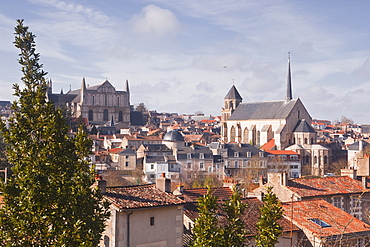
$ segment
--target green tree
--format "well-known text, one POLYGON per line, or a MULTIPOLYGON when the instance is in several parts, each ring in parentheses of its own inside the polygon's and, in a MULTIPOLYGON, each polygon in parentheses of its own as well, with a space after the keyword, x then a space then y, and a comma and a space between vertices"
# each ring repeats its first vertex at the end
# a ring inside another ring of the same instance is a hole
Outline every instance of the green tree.
POLYGON ((195 222, 193 230, 193 241, 191 246, 196 247, 209 247, 222 246, 220 245, 222 238, 222 232, 218 224, 218 221, 216 213, 218 208, 217 203, 217 196, 212 195, 212 191, 210 187, 208 188, 207 194, 202 197, 198 197, 198 203, 197 207, 199 212, 199 214, 195 222))
POLYGON ((258 232, 256 236, 256 242, 257 246, 264 247, 273 247, 278 241, 279 236, 282 234, 282 228, 277 221, 282 218, 283 214, 283 210, 281 204, 276 195, 272 191, 272 187, 267 187, 266 193, 263 199, 264 204, 260 209, 260 216, 256 226, 258 232))
POLYGON ((104 222, 109 216, 108 203, 102 201, 102 196, 98 190, 90 188, 94 182, 94 174, 87 159, 92 142, 81 129, 74 138, 68 137, 68 126, 61 110, 54 107, 52 103, 46 100, 46 94, 47 84, 45 79, 46 73, 39 62, 39 55, 35 49, 35 37, 23 24, 23 20, 18 20, 15 29, 15 46, 20 49, 19 61, 23 75, 21 79, 24 83, 24 90, 17 83, 13 87, 18 98, 12 105, 15 115, 10 120, 9 129, 2 123, 0 128, 7 146, 7 154, 9 162, 12 166, 13 176, 9 178, 7 185, 2 183, 0 187, 3 197, 3 204, 0 210, 0 246, 97 246, 104 228, 104 222))
POLYGON ((224 211, 226 212, 227 218, 227 223, 223 230, 223 246, 228 247, 242 247, 246 246, 246 239, 247 231, 245 227, 245 223, 243 222, 242 217, 248 204, 243 203, 241 199, 241 194, 239 190, 234 185, 233 189, 233 193, 229 199, 223 204, 224 211))

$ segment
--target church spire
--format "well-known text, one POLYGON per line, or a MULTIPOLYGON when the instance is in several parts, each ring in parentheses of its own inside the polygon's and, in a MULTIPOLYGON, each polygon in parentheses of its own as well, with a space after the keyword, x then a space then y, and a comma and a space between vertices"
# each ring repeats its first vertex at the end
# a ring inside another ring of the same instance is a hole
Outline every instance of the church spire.
POLYGON ((125 84, 124 91, 128 93, 129 93, 129 84, 127 79, 125 84))
POLYGON ((86 87, 85 78, 83 77, 81 88, 80 99, 80 103, 82 104, 84 100, 84 95, 85 97, 84 93, 85 95, 86 87))
POLYGON ((291 75, 290 58, 290 51, 288 54, 288 67, 287 84, 287 89, 286 100, 287 102, 291 100, 292 100, 292 90, 291 79, 291 75))

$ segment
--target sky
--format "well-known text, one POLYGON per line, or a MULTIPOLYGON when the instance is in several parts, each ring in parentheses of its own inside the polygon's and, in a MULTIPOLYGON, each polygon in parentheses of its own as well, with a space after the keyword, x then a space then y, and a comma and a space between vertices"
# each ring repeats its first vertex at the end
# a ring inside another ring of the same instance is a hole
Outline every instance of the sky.
POLYGON ((53 81, 53 92, 58 93, 80 88, 83 77, 90 86, 99 84, 108 79, 117 90, 124 90, 125 80, 129 81, 131 96, 131 104, 136 105, 143 102, 149 110, 161 112, 176 112, 180 114, 193 114, 200 111, 207 115, 220 116, 224 97, 234 84, 243 98, 243 102, 278 100, 285 99, 289 52, 291 60, 293 98, 300 98, 313 118, 333 121, 339 120, 344 116, 360 124, 370 124, 370 28, 370 1, 304 0, 157 0, 13 0, 0 2, 0 100, 14 100, 12 85, 16 83, 22 85, 20 67, 17 61, 19 51, 14 46, 14 28, 17 19, 24 19, 24 23, 36 37, 36 46, 44 70, 48 72, 47 78, 53 81))

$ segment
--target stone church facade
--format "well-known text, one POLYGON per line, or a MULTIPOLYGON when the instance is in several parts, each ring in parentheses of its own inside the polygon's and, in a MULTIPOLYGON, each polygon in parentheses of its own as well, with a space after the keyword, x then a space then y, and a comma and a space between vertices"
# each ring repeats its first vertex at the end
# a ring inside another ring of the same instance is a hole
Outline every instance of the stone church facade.
POLYGON ((86 86, 85 78, 83 78, 80 89, 73 90, 66 93, 54 94, 52 92, 52 81, 49 82, 48 95, 48 99, 54 102, 56 106, 61 107, 65 106, 70 110, 72 117, 76 118, 81 116, 89 121, 90 124, 98 125, 102 125, 113 119, 114 123, 119 123, 124 127, 128 127, 130 123, 130 95, 128 81, 126 80, 123 91, 119 91, 107 80, 100 84, 92 86, 86 86))
POLYGON ((221 140, 225 143, 247 143, 257 147, 260 147, 272 140, 274 141, 275 145, 274 149, 281 150, 287 149, 292 150, 300 154, 303 168, 303 175, 311 174, 322 175, 325 173, 330 162, 331 154, 330 149, 317 143, 315 130, 311 126, 312 118, 300 99, 292 99, 290 60, 289 58, 288 63, 287 90, 285 100, 250 102, 243 103, 242 98, 234 84, 224 98, 224 105, 222 109, 221 122, 221 140))

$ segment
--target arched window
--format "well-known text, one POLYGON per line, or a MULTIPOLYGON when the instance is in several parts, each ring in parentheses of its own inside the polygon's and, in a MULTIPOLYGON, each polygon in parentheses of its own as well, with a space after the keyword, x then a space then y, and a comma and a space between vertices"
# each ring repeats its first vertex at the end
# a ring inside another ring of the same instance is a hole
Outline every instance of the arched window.
POLYGON ((309 144, 314 144, 314 140, 315 139, 311 138, 311 143, 309 144))
POLYGON ((256 144, 259 145, 260 145, 260 133, 259 129, 256 133, 256 144))
POLYGON ((88 113, 88 119, 89 121, 93 121, 93 110, 89 110, 88 113))
POLYGON ((236 130, 234 126, 232 126, 230 132, 230 142, 235 142, 236 132, 236 130))
POLYGON ((123 112, 121 111, 119 111, 118 116, 118 122, 122 122, 123 120, 123 112))
POLYGON ((104 109, 103 114, 103 121, 108 121, 108 110, 106 109, 104 109))
POLYGON ((244 138, 243 136, 244 143, 249 143, 249 132, 248 128, 245 128, 244 131, 244 138))
POLYGON ((120 104, 120 99, 121 98, 117 97, 117 105, 119 108, 120 104))
POLYGON ((317 164, 318 162, 317 156, 314 156, 314 163, 317 164))
POLYGON ((95 103, 95 96, 92 96, 92 104, 94 107, 95 103))
POLYGON ((105 97, 105 106, 109 105, 108 104, 108 96, 107 95, 103 96, 105 97))
POLYGON ((324 156, 324 164, 327 164, 328 160, 328 157, 326 156, 324 156))
POLYGON ((308 139, 306 138, 304 138, 304 144, 308 144, 308 139))

